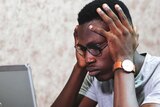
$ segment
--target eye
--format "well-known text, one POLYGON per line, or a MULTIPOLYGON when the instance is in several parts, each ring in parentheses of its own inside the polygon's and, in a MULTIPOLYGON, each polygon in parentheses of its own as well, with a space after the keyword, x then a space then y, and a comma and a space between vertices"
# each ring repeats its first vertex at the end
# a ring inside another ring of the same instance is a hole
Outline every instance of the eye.
POLYGON ((100 44, 94 44, 96 45, 92 45, 88 46, 89 49, 100 50, 100 44))
POLYGON ((102 44, 97 44, 95 45, 97 48, 101 48, 102 44))
POLYGON ((86 51, 86 47, 85 47, 81 45, 77 45, 77 49, 79 50, 86 51))

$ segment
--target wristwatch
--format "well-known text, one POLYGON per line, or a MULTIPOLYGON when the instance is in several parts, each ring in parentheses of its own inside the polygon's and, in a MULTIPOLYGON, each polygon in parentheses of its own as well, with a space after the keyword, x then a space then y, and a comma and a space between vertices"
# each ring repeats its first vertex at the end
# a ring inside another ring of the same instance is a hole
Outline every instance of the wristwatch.
POLYGON ((115 62, 113 67, 113 71, 116 71, 118 69, 123 69, 125 72, 130 73, 135 73, 135 66, 131 60, 127 59, 126 60, 120 61, 115 62))

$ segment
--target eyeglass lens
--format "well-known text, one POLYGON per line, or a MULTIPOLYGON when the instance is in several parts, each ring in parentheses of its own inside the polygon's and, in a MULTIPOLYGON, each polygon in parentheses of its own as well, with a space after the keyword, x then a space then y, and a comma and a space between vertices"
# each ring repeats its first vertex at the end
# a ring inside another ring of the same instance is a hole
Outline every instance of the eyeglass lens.
POLYGON ((107 46, 107 45, 106 41, 104 45, 104 43, 99 46, 94 45, 90 45, 86 47, 85 47, 79 44, 75 46, 75 47, 77 51, 80 55, 85 56, 86 50, 91 54, 94 56, 96 56, 100 55, 102 50, 107 46))

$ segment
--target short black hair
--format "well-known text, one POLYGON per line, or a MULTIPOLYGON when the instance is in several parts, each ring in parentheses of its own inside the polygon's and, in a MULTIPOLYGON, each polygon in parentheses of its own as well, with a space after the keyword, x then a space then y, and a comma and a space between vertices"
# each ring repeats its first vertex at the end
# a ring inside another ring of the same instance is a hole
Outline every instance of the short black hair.
POLYGON ((117 12, 115 8, 115 4, 118 4, 122 9, 124 13, 129 21, 131 25, 133 25, 132 23, 132 19, 129 11, 127 7, 122 1, 118 0, 93 0, 93 1, 83 7, 82 9, 78 14, 78 24, 81 25, 87 22, 89 22, 95 19, 99 19, 102 20, 101 18, 96 11, 96 10, 98 7, 102 7, 102 4, 106 3, 117 16, 119 17, 117 12))

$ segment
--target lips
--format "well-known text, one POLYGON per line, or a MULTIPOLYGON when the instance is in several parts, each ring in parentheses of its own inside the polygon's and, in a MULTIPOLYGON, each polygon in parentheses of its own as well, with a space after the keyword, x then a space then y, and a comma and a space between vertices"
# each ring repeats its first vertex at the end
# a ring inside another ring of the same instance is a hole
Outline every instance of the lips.
POLYGON ((87 70, 89 75, 91 76, 95 76, 100 73, 100 70, 93 68, 88 67, 88 68, 85 69, 87 70))
POLYGON ((95 76, 101 72, 97 70, 98 71, 88 71, 88 74, 91 76, 95 76))

